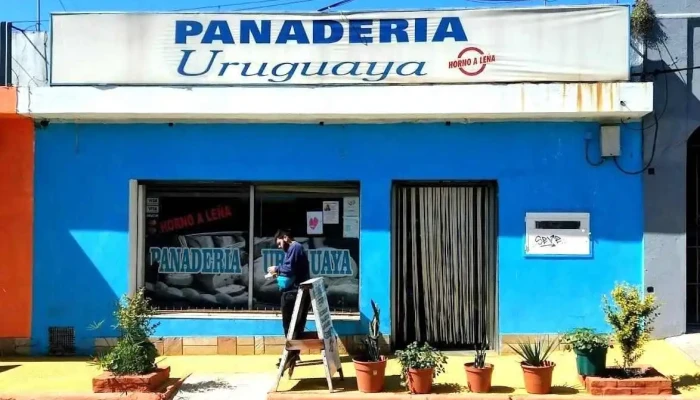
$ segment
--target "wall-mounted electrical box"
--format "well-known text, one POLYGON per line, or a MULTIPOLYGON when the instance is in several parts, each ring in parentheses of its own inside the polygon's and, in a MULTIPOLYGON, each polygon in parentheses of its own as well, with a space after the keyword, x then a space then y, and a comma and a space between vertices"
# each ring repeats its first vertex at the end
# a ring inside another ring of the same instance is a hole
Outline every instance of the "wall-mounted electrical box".
POLYGON ((620 155, 620 125, 600 125, 600 134, 601 156, 604 157, 615 157, 620 155))
POLYGON ((564 213, 554 212, 552 213, 526 213, 525 221, 526 225, 525 254, 529 256, 587 256, 591 254, 590 230, 590 213, 564 213))

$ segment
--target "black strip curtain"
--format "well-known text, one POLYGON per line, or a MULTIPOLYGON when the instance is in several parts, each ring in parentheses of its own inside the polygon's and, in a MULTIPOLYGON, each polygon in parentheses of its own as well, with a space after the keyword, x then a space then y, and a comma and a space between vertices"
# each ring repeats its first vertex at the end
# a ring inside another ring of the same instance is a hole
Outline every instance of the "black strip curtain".
POLYGON ((495 319, 496 297, 496 203, 495 186, 472 186, 396 187, 394 201, 394 246, 395 274, 396 344, 400 347, 414 341, 426 341, 440 348, 468 349, 477 343, 488 342, 490 347, 494 348, 496 333, 495 319))

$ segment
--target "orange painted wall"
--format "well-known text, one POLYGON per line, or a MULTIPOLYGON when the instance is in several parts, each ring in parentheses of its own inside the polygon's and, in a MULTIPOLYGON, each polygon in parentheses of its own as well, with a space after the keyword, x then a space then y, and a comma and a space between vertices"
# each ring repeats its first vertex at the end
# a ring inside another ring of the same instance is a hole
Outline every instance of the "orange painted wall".
POLYGON ((16 115, 16 93, 13 88, 0 88, 0 164, 4 172, 0 174, 0 338, 29 338, 31 330, 32 298, 32 268, 33 196, 34 150, 34 129, 33 120, 16 115))

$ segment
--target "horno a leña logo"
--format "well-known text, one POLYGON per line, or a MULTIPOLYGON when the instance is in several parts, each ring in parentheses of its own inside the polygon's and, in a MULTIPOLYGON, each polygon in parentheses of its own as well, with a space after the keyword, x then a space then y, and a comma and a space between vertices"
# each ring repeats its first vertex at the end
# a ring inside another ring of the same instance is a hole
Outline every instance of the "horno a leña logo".
POLYGON ((448 69, 457 69, 465 75, 470 76, 476 76, 482 73, 486 69, 487 65, 496 61, 496 56, 488 53, 477 47, 465 47, 458 55, 456 59, 448 62, 448 69))

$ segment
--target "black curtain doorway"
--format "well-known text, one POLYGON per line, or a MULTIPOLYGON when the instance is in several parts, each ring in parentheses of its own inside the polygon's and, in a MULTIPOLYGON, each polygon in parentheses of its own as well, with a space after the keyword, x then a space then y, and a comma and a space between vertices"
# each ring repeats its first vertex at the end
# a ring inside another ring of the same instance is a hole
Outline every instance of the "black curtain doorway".
POLYGON ((471 349, 477 343, 488 341, 490 347, 495 348, 496 328, 496 253, 497 227, 496 184, 457 185, 395 184, 393 192, 393 244, 394 340, 397 347, 402 347, 413 341, 426 341, 441 349, 471 349))

